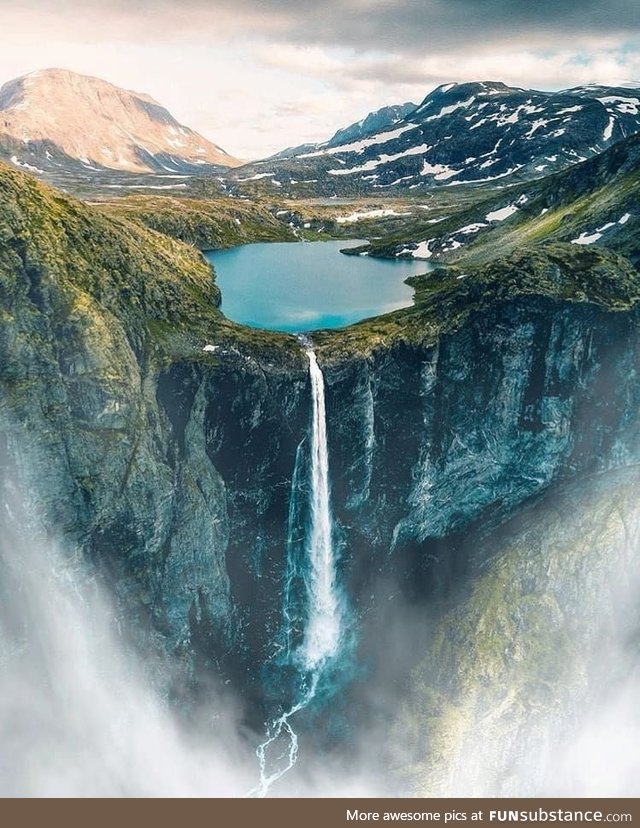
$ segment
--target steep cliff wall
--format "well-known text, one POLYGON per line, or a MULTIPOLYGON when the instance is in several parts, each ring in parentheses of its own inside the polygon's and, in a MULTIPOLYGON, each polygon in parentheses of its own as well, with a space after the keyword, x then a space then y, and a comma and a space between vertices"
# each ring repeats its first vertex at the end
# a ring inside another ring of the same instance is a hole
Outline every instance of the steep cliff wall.
POLYGON ((402 691, 390 743, 404 746, 394 756, 410 793, 429 796, 622 796, 632 794, 637 783, 637 741, 640 725, 636 702, 639 686, 640 511, 638 501, 639 472, 637 466, 587 477, 554 488, 553 497, 543 499, 495 532, 478 534, 471 559, 469 587, 442 618, 423 631, 423 657, 402 691))
MULTIPOLYGON (((60 539, 70 552, 78 548, 118 595, 123 620, 147 646, 154 641, 160 650, 185 656, 187 667, 197 657, 210 664, 234 641, 234 614, 225 556, 230 531, 225 482, 208 456, 204 420, 209 401, 201 378, 220 361, 204 344, 244 363, 235 346, 225 347, 229 338, 269 359, 270 337, 246 332, 242 342, 217 309, 219 298, 208 265, 190 248, 121 220, 112 220, 10 169, 0 166, 0 388, 0 429, 3 485, 19 489, 28 515, 23 531, 60 539), (176 364, 170 409, 178 411, 171 422, 163 405, 164 379, 176 364)), ((280 358, 292 345, 276 341, 280 358)))

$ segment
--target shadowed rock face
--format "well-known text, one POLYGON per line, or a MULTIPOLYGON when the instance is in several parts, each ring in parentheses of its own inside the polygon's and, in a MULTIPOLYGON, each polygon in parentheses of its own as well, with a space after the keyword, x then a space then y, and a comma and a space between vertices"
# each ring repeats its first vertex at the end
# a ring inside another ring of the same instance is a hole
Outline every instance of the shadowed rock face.
MULTIPOLYGON (((296 453, 308 434, 310 403, 308 368, 299 344, 291 337, 248 330, 228 323, 217 309, 210 271, 194 251, 155 233, 101 215, 19 175, 0 169, 4 210, 0 222, 0 369, 5 477, 27 493, 34 526, 63 536, 69 547, 78 547, 113 587, 124 619, 145 644, 180 656, 187 670, 222 670, 255 704, 259 719, 267 667, 282 620, 281 599, 290 493, 296 453)), ((533 497, 541 497, 553 484, 637 463, 639 447, 637 273, 615 255, 559 249, 527 255, 470 274, 466 280, 438 273, 417 284, 417 306, 350 329, 317 335, 317 353, 325 375, 333 505, 342 542, 341 571, 354 609, 364 612, 395 590, 417 602, 445 599, 471 564, 452 539, 500 525, 533 497)))
POLYGON ((552 494, 529 506, 494 532, 478 532, 470 553, 467 585, 450 608, 428 628, 423 625, 421 655, 394 713, 394 734, 391 743, 403 745, 403 754, 392 757, 404 774, 408 792, 422 796, 624 796, 634 792, 637 776, 637 752, 633 749, 640 727, 636 701, 638 692, 640 561, 638 465, 582 478, 554 487, 552 494))

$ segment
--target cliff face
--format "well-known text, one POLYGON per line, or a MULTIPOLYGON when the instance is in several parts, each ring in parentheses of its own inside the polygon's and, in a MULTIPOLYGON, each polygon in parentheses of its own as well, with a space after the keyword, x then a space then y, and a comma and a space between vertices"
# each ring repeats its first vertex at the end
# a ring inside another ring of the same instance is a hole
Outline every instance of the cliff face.
POLYGON ((634 313, 613 313, 593 304, 564 302, 551 297, 538 296, 509 300, 481 313, 474 311, 458 330, 442 334, 437 341, 420 346, 398 343, 369 357, 328 367, 331 450, 337 504, 344 523, 351 523, 355 514, 366 543, 387 550, 440 537, 482 518, 501 517, 555 480, 634 462, 638 456, 638 390, 635 383, 638 355, 637 323, 634 313))
POLYGON ((206 611, 223 631, 229 626, 230 605, 224 557, 227 521, 223 482, 206 457, 201 439, 194 435, 183 458, 170 457, 165 424, 156 400, 156 360, 163 361, 170 345, 164 331, 170 329, 177 343, 202 336, 194 329, 187 335, 183 324, 190 317, 212 326, 220 318, 209 269, 195 253, 161 236, 108 220, 22 176, 0 167, 0 190, 3 208, 0 219, 1 397, 0 414, 4 479, 20 486, 35 524, 27 529, 62 537, 69 548, 78 546, 114 586, 118 595, 142 626, 160 631, 174 648, 189 640, 192 615, 206 611))
MULTIPOLYGON (((224 675, 260 706, 282 623, 282 595, 292 481, 297 456, 305 456, 309 418, 308 363, 293 337, 248 330, 228 323, 219 312, 210 270, 196 253, 156 233, 78 204, 0 167, 3 209, 0 221, 1 408, 4 477, 23 488, 41 531, 60 533, 110 580, 125 615, 146 641, 224 675)), ((446 598, 472 563, 449 539, 502 523, 526 501, 557 482, 636 463, 639 451, 638 320, 640 281, 628 262, 613 255, 557 247, 463 274, 455 270, 416 280, 416 307, 338 332, 317 334, 316 349, 326 379, 330 469, 342 553, 340 567, 353 609, 363 613, 388 595, 390 583, 415 600, 446 598)))
POLYGON ((556 488, 552 498, 543 499, 495 532, 478 534, 470 562, 469 587, 423 637, 422 653, 395 715, 393 744, 404 745, 403 756, 394 755, 411 793, 423 796, 625 796, 635 789, 637 774, 635 745, 640 728, 637 706, 640 572, 638 564, 640 518, 637 495, 639 480, 637 466, 584 478, 556 488))
MULTIPOLYGON (((440 601, 449 594, 468 567, 467 552, 460 553, 451 538, 462 537, 481 527, 497 526, 523 504, 558 482, 638 462, 638 334, 636 304, 638 281, 634 270, 615 256, 586 255, 559 248, 545 256, 525 255, 491 272, 468 274, 470 285, 463 288, 455 273, 436 276, 427 294, 419 285, 417 308, 342 332, 317 335, 317 350, 325 372, 331 480, 342 551, 341 570, 352 604, 363 613, 398 587, 411 599, 440 601)), ((282 623, 282 596, 292 483, 298 447, 305 458, 309 417, 309 386, 304 365, 228 353, 198 386, 207 402, 202 423, 209 458, 225 482, 230 523, 227 565, 242 640, 231 661, 249 683, 264 683, 264 675, 254 669, 274 656, 282 623)), ((170 420, 181 382, 175 368, 160 379, 170 420)))

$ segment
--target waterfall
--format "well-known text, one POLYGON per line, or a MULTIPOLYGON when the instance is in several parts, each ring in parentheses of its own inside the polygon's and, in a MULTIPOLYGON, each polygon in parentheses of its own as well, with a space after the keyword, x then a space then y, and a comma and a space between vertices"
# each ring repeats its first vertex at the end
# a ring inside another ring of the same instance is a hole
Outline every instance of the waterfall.
POLYGON ((311 457, 310 478, 310 528, 307 548, 308 558, 307 595, 308 603, 307 622, 299 655, 303 668, 308 671, 316 671, 337 653, 340 641, 341 621, 340 603, 336 588, 336 566, 331 514, 324 379, 314 351, 309 349, 308 353, 312 398, 311 457))
POLYGON ((324 378, 314 351, 307 346, 311 392, 311 416, 309 442, 308 485, 304 490, 300 482, 300 446, 296 456, 289 513, 287 551, 288 556, 283 613, 289 665, 298 671, 299 685, 295 701, 289 710, 271 721, 267 728, 267 739, 256 749, 260 770, 260 783, 249 795, 262 797, 268 793, 271 786, 296 764, 298 753, 298 738, 291 724, 291 718, 306 707, 317 697, 320 680, 328 667, 340 653, 344 618, 343 606, 337 584, 337 557, 331 506, 324 378), (293 595, 293 579, 301 574, 304 585, 304 596, 302 641, 296 649, 291 647, 292 631, 297 621, 293 595), (306 492, 308 519, 303 546, 304 558, 299 560, 295 540, 300 492, 306 492), (280 750, 279 754, 270 762, 270 753, 280 750), (269 773, 268 765, 276 763, 276 769, 269 773))

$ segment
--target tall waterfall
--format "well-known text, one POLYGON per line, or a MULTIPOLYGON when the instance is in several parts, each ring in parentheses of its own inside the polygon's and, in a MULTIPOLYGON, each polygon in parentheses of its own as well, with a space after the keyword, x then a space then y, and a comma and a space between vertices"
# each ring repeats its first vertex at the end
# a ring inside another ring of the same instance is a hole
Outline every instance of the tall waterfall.
POLYGON ((316 671, 336 654, 339 646, 341 629, 340 601, 336 589, 336 567, 331 514, 324 379, 313 350, 307 350, 312 396, 312 407, 310 483, 310 527, 307 547, 308 559, 307 595, 308 603, 307 622, 299 657, 305 670, 316 671))
MULTIPOLYGON (((265 796, 272 785, 295 765, 298 752, 298 739, 290 720, 297 713, 309 705, 318 694, 319 683, 325 671, 340 653, 344 622, 344 611, 337 583, 337 557, 331 509, 324 378, 314 351, 306 346, 311 389, 311 416, 309 442, 308 485, 305 490, 308 494, 308 519, 303 546, 304 560, 293 560, 293 544, 289 543, 285 594, 284 619, 289 628, 284 632, 290 641, 290 629, 296 619, 292 618, 291 593, 293 576, 300 574, 304 583, 303 626, 302 641, 296 649, 288 649, 289 663, 300 673, 297 698, 289 710, 273 720, 268 726, 267 739, 256 749, 260 770, 260 783, 250 795, 265 796), (275 770, 269 771, 270 765, 275 765, 275 770)), ((298 455, 292 485, 292 506, 290 510, 289 537, 293 532, 293 517, 297 513, 295 501, 301 488, 298 478, 300 466, 298 455)))

